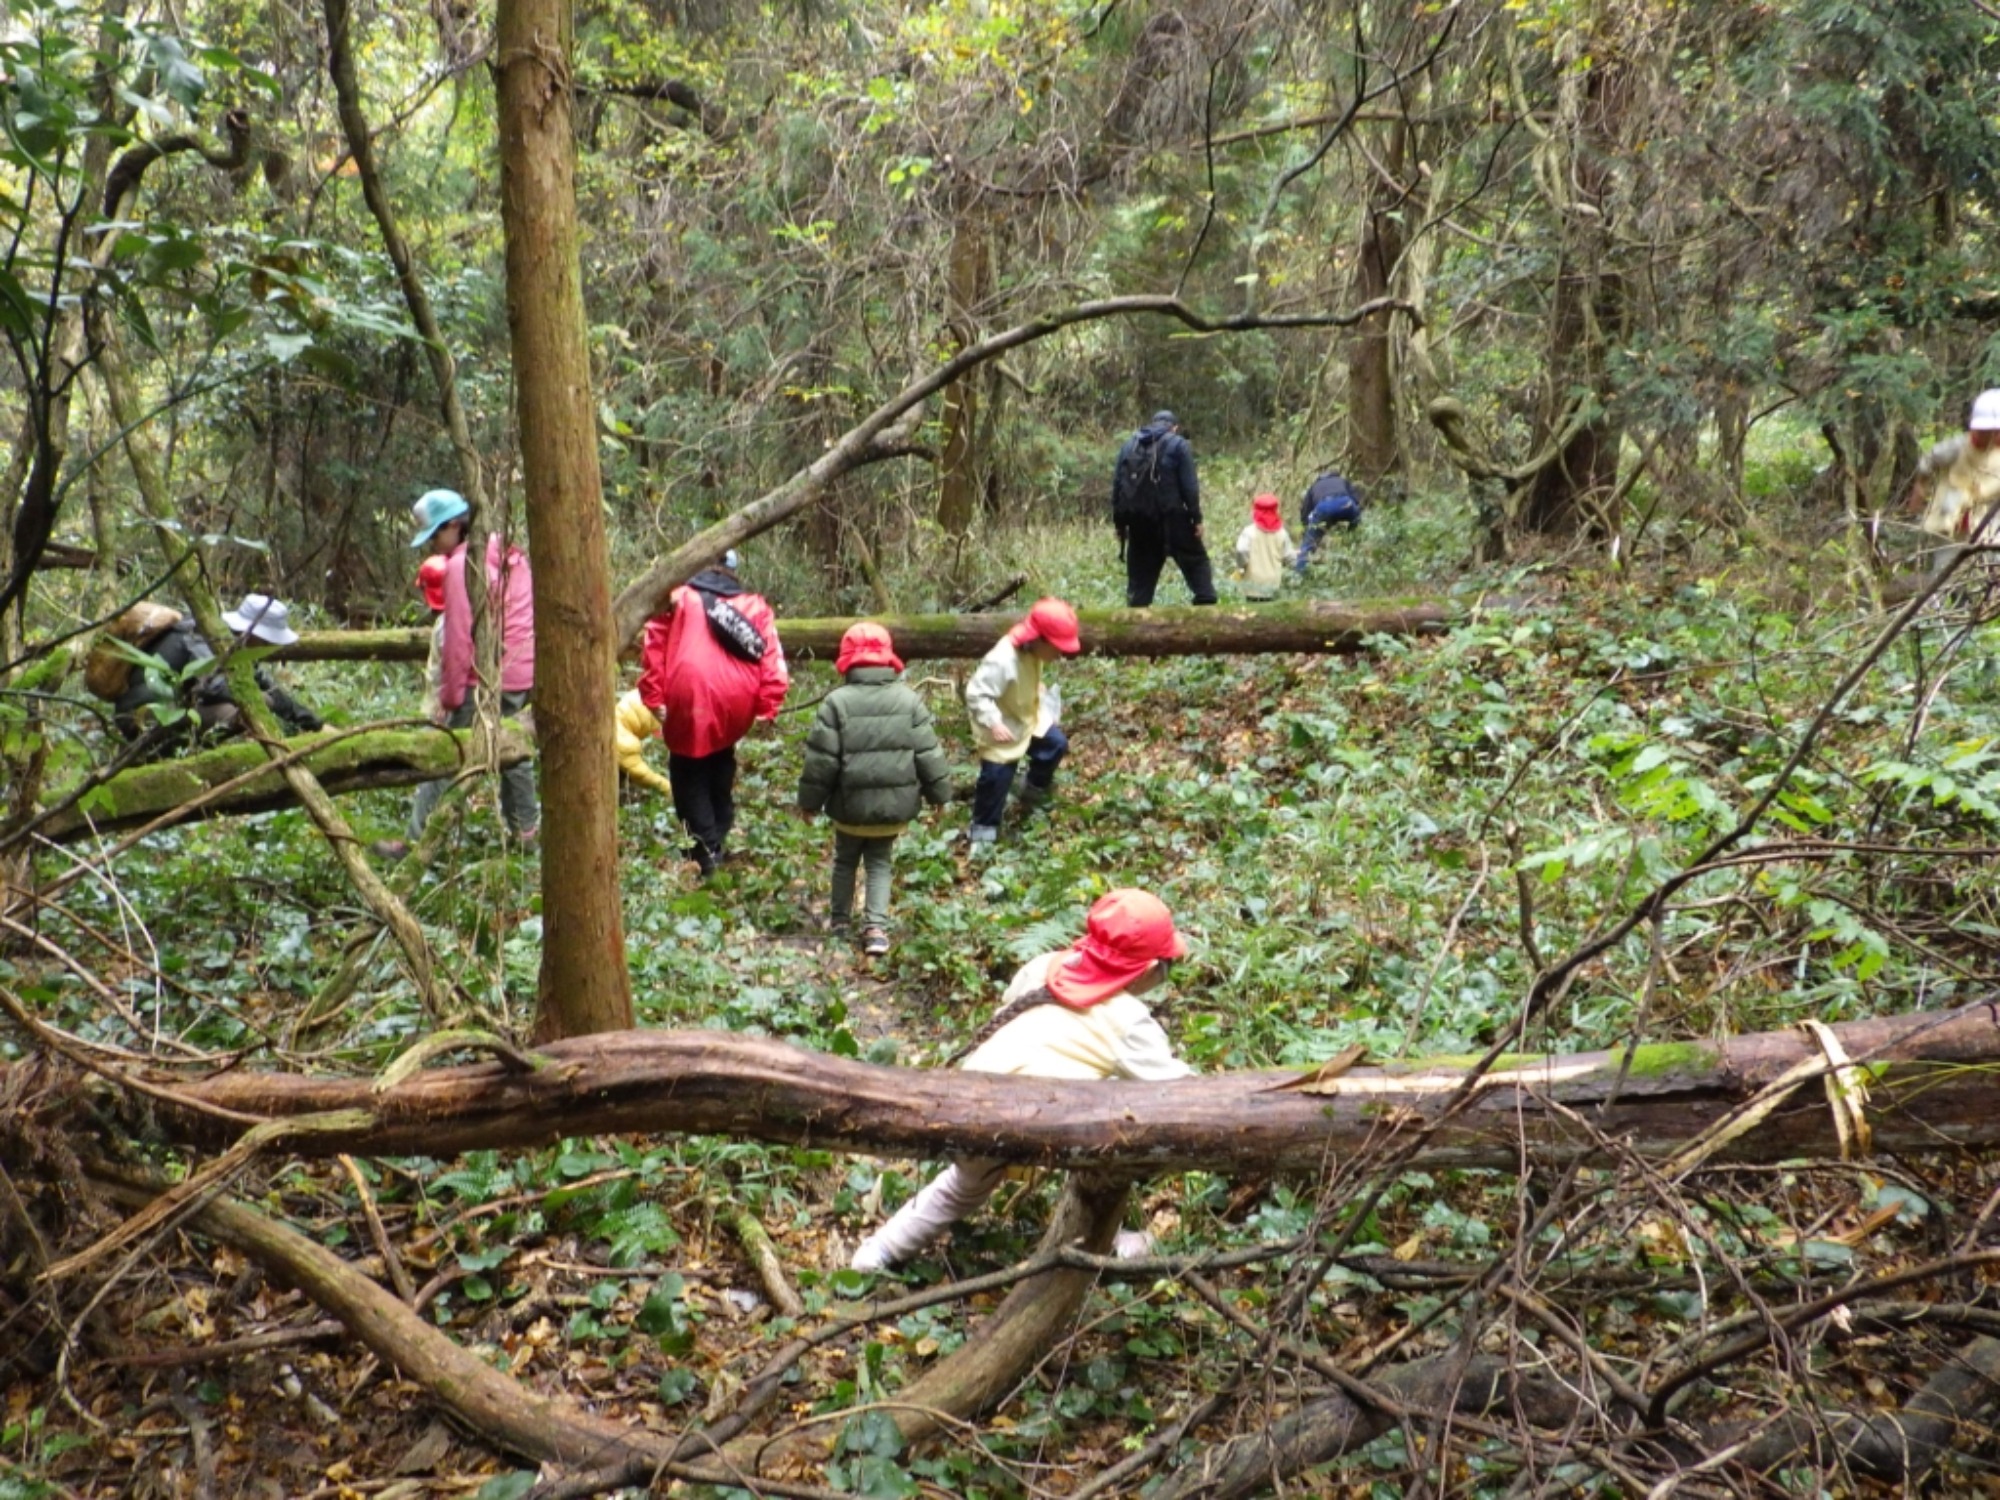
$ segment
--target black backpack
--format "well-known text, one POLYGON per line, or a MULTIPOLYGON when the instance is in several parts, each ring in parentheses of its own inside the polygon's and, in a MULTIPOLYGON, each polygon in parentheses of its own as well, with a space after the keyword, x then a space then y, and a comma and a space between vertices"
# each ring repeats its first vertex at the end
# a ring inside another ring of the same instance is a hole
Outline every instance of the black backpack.
POLYGON ((1125 525, 1135 521, 1161 519, 1164 512, 1160 499, 1161 488, 1159 470, 1161 451, 1169 434, 1167 430, 1148 427, 1139 429, 1121 456, 1114 482, 1113 520, 1116 525, 1125 525))

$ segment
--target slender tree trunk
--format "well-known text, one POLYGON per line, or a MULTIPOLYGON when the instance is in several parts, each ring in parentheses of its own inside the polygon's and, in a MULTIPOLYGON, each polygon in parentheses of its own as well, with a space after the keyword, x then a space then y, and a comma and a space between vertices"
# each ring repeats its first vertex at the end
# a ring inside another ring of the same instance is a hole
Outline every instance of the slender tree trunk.
MULTIPOLYGON (((943 399, 944 443, 939 462, 938 522, 948 537, 966 537, 980 501, 982 457, 977 445, 980 371, 970 370, 945 390, 943 399)), ((991 262, 984 222, 972 188, 962 189, 955 211, 947 280, 950 323, 956 348, 962 350, 976 342, 976 310, 990 292, 991 262)), ((957 568, 962 574, 965 560, 961 547, 957 568)))
POLYGON ((570 0, 501 0, 498 17, 500 134, 508 299, 530 538, 536 562, 537 697, 543 760, 542 888, 545 929, 539 987, 538 1036, 551 1038, 631 1027, 633 1015, 623 937, 617 847, 617 792, 612 715, 615 663, 609 566, 578 255, 569 63, 572 42, 570 0))
POLYGON ((1606 363, 1607 350, 1626 328, 1627 293, 1622 277, 1610 263, 1613 253, 1614 184, 1607 162, 1629 91, 1619 69, 1605 62, 1592 65, 1565 104, 1567 139, 1550 156, 1548 195, 1570 224, 1560 256, 1551 300, 1545 373, 1531 446, 1538 451, 1567 431, 1556 460, 1541 469, 1518 502, 1512 521, 1517 532, 1559 540, 1604 532, 1616 523, 1599 509, 1616 486, 1623 427, 1610 412, 1612 397, 1606 363))
MULTIPOLYGON (((1358 326, 1348 355, 1348 472, 1365 484, 1375 484, 1399 467, 1398 421, 1395 394, 1392 316, 1386 310, 1372 315, 1358 326)), ((1360 251, 1353 275, 1352 292, 1358 303, 1386 296, 1404 247, 1403 207, 1408 194, 1394 182, 1378 180, 1370 193, 1364 217, 1360 251)), ((1409 128, 1400 121, 1391 126, 1382 166, 1391 179, 1401 179, 1409 128)))

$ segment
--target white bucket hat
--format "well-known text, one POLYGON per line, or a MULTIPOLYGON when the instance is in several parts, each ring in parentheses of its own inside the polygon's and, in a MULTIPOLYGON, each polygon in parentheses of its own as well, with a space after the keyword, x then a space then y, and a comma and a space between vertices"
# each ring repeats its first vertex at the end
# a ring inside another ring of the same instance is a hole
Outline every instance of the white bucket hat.
POLYGON ((299 634, 288 626, 289 607, 282 601, 260 593, 247 594, 237 610, 223 613, 223 621, 239 635, 247 635, 264 644, 283 646, 298 642, 299 634))
POLYGON ((1968 424, 1969 431, 1989 431, 2000 430, 2000 388, 1984 390, 1974 399, 1968 424))

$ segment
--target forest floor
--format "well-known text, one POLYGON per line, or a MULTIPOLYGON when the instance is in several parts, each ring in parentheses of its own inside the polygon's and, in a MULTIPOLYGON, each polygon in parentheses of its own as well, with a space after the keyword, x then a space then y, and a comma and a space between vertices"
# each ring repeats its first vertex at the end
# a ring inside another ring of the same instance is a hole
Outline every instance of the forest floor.
MULTIPOLYGON (((1385 1058, 1478 1049, 1545 961, 1619 913, 1746 803, 1882 618, 1811 587, 1822 557, 1625 577, 1537 571, 1511 577, 1533 606, 1351 658, 1080 662, 1059 667, 1073 747, 1053 810, 981 858, 962 843, 963 803, 929 816, 897 846, 895 952, 872 964, 824 936, 825 832, 787 811, 823 667, 801 669, 788 713, 744 745, 736 862, 706 885, 695 880, 660 801, 628 795, 623 820, 627 932, 641 1024, 755 1031, 878 1062, 935 1065, 980 1024, 1016 965, 1073 937, 1091 898, 1119 883, 1158 890, 1193 942, 1162 1011, 1178 1049, 1202 1070, 1310 1065, 1356 1043, 1385 1058)), ((717 1413, 796 1324, 775 1314, 723 1215, 747 1205, 768 1229, 813 1321, 876 1285, 843 1269, 854 1242, 922 1180, 924 1165, 704 1138, 623 1138, 462 1157, 267 1165, 234 1191, 384 1276, 364 1191, 429 1320, 535 1388, 669 1433, 717 1413)), ((170 1231, 89 1307, 72 1297, 75 1355, 58 1369, 50 1337, 15 1358, 0 1438, 0 1495, 516 1497, 534 1478, 440 1418, 421 1392, 324 1327, 319 1311, 224 1248, 170 1231)), ((124 1015, 58 964, 0 955, 0 975, 80 1037, 252 1058, 264 1066, 374 1071, 427 1026, 384 947, 333 1023, 301 1035, 293 1024, 359 918, 335 866, 300 814, 282 813, 163 834, 78 891, 45 928, 67 948, 91 947, 124 1015)), ((1529 1040, 1552 1050, 1762 1030, 1940 1005, 1991 989, 2000 931, 1978 863, 1930 861, 1918 883, 1894 863, 1733 878, 1675 916, 1654 948, 1635 939, 1576 987, 1529 1040)), ((1996 1186, 1988 1161, 1715 1172, 1689 1208, 1615 1204, 1611 1173, 1536 1189, 1574 1196, 1561 1269, 1535 1283, 1624 1368, 1639 1369, 1740 1311, 1750 1283, 1800 1290, 1942 1253, 1996 1186)), ((1200 1400, 1246 1348, 1219 1310, 1168 1279, 1104 1284, 1082 1325, 975 1440, 904 1455, 858 1427, 828 1476, 854 1493, 1063 1494, 1200 1400)), ((2000 814, 1987 742, 2000 744, 2000 690, 1976 650, 1941 684, 1935 636, 1895 654, 1842 707, 1778 824, 1851 840, 1986 843, 2000 814)), ((1544 1337, 1476 1318, 1447 1291, 1384 1273, 1542 1254, 1522 1239, 1531 1198, 1510 1174, 1462 1171, 1397 1176, 1297 1325, 1334 1359, 1544 1337)), ((474 1002, 465 1021, 519 1032, 530 1018, 539 932, 533 865, 503 853, 483 807, 415 885, 416 908, 474 1002)), ((1167 1250, 1278 1241, 1340 1213, 1310 1180, 1241 1184, 1193 1172, 1151 1183, 1134 1212, 1167 1250)), ((865 1405, 961 1342, 990 1297, 918 1311, 810 1355, 774 1422, 865 1405)), ((1019 1261, 1047 1216, 1051 1185, 1026 1178, 894 1280, 918 1288, 1019 1261)), ((1869 1407, 1905 1397, 1950 1340, 1923 1330, 1903 1338, 1835 1340, 1810 1358, 1818 1396, 1869 1407)), ((1400 1495, 1424 1461, 1394 1437, 1311 1481, 1309 1493, 1400 1495)), ((386 669, 314 669, 308 684, 359 720, 415 692, 386 669)), ((1698 1401, 1715 1419, 1782 1399, 1798 1372, 1779 1358, 1698 1401)), ((913 669, 960 767, 971 766, 953 667, 913 669)), ((1276 1272, 1255 1264, 1215 1279, 1244 1313, 1270 1306, 1276 1272)), ((395 832, 401 799, 374 793, 350 802, 364 838, 395 832)), ((1518 1470, 1457 1472, 1453 1493, 1504 1494, 1518 1470)), ((2000 1494, 2000 1482, 1967 1460, 1951 1492, 2000 1494)), ((1222 1416, 1182 1437, 1183 1457, 1230 1430, 1222 1416)), ((1096 575, 1042 580, 1084 597, 1112 586, 1096 575)), ((79 1244, 109 1222, 78 1213, 79 1244)), ((1990 1271, 1957 1283, 1981 1300, 1990 1271)))

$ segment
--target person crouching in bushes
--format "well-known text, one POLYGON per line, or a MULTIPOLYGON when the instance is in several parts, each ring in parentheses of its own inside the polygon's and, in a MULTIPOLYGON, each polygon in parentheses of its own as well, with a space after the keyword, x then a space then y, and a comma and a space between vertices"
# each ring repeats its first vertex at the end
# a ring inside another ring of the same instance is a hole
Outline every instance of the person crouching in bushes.
MULTIPOLYGON (((1041 955, 1023 966, 1007 987, 1001 1007, 981 1031, 961 1065, 966 1071, 1055 1079, 1168 1081, 1190 1076, 1194 1070, 1175 1055, 1163 1029, 1140 997, 1158 987, 1187 949, 1165 904, 1147 891, 1128 888, 1110 891, 1090 907, 1084 935, 1073 947, 1041 955)), ((877 1272, 907 1259, 985 1203, 1005 1175, 1006 1163, 988 1159, 956 1159, 857 1249, 850 1263, 856 1271, 877 1272)), ((1119 1254, 1144 1254, 1151 1244, 1147 1235, 1120 1233, 1119 1254)))
POLYGON ((1244 575, 1244 598, 1254 601, 1269 601, 1278 597, 1285 569, 1296 557, 1297 550, 1286 531, 1280 512, 1281 501, 1275 493, 1262 493, 1254 497, 1252 521, 1239 534, 1235 546, 1239 565, 1244 575))
POLYGON ((887 628, 868 621, 850 626, 842 637, 835 665, 845 681, 821 702, 807 741, 797 805, 807 818, 826 811, 834 825, 830 919, 835 935, 849 932, 858 867, 865 870, 862 951, 872 957, 889 952, 888 917, 894 841, 917 815, 923 800, 942 807, 949 799, 949 762, 937 739, 927 705, 901 678, 902 666, 887 628))
POLYGON ((1069 745, 1060 725, 1060 695, 1055 685, 1044 677, 1043 666, 1061 656, 1074 656, 1081 649, 1077 612, 1065 600, 1044 597, 986 654, 965 687, 965 698, 981 763, 968 838, 973 845, 994 844, 1019 762, 1025 757, 1030 764, 1021 798, 1030 813, 1051 798, 1055 772, 1069 745))

